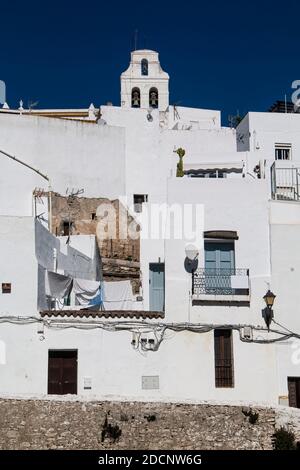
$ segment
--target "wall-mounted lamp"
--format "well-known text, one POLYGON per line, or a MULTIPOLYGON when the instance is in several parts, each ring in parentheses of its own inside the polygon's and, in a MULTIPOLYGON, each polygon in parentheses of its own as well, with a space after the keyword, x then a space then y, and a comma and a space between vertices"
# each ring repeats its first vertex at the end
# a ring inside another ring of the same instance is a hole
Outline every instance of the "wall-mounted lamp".
POLYGON ((272 309, 276 296, 269 288, 266 294, 265 294, 263 298, 266 304, 266 308, 263 311, 263 316, 267 327, 269 332, 270 325, 274 316, 273 310, 272 309))
POLYGON ((266 305, 270 310, 273 307, 274 301, 276 297, 276 295, 269 289, 265 295, 264 295, 263 299, 265 300, 266 305))

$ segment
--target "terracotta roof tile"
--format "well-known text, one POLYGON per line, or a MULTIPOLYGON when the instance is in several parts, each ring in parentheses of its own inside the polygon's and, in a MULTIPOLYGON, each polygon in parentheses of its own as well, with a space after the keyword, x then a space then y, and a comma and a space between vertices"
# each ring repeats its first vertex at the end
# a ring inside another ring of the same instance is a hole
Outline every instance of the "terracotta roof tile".
POLYGON ((65 317, 84 318, 88 317, 97 318, 153 318, 164 318, 164 312, 150 311, 146 311, 118 310, 114 310, 106 311, 87 309, 82 309, 80 310, 45 310, 40 312, 42 317, 65 317))

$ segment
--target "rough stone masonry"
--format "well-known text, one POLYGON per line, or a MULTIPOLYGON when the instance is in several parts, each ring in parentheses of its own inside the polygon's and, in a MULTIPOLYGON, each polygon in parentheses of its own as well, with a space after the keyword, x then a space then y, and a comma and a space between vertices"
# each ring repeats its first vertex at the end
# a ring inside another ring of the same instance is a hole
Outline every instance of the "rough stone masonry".
MULTIPOLYGON (((0 449, 148 449, 186 449, 272 449, 272 439, 276 423, 276 409, 257 407, 243 408, 242 406, 175 404, 128 402, 97 402, 42 400, 0 399, 0 449), (251 413, 258 415, 254 425, 250 417, 251 413)), ((281 423, 284 421, 281 413, 281 423)))

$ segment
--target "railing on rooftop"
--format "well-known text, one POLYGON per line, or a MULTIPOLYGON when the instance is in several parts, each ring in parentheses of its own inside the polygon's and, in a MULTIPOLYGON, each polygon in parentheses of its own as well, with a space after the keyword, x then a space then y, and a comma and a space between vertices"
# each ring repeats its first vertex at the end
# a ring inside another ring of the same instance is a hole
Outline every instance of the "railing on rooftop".
POLYGON ((192 293, 194 296, 207 295, 249 295, 249 269, 225 269, 199 268, 192 274, 192 293))
POLYGON ((290 201, 300 201, 300 168, 277 168, 275 163, 275 161, 271 167, 271 190, 272 198, 277 200, 290 201))

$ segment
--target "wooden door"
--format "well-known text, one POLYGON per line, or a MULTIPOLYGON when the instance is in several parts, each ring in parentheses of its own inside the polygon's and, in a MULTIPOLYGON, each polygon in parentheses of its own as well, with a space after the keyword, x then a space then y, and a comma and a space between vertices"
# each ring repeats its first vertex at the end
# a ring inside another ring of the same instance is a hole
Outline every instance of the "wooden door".
POLYGON ((234 385, 233 355, 232 340, 232 331, 228 329, 215 329, 214 332, 214 340, 215 362, 215 383, 216 387, 233 387, 234 385))
POLYGON ((77 350, 49 350, 48 361, 48 394, 56 394, 60 395, 69 394, 77 394, 77 350))

